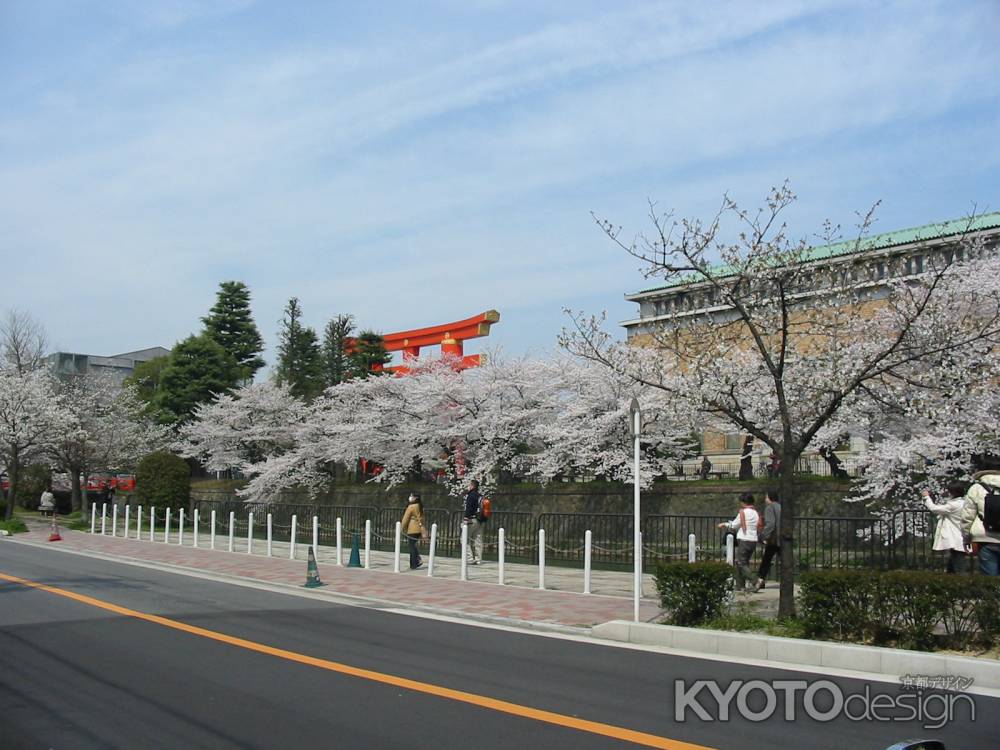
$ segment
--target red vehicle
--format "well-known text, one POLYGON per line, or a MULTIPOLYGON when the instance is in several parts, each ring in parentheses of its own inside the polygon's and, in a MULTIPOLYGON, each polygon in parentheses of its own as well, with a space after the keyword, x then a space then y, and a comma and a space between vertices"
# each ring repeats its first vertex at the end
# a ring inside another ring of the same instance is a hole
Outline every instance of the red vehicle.
POLYGON ((109 474, 92 474, 87 478, 86 487, 87 493, 99 493, 109 488, 113 487, 113 477, 109 474))
POLYGON ((119 492, 134 492, 136 487, 136 478, 134 474, 117 474, 113 479, 113 485, 119 492))
POLYGON ((89 475, 86 486, 88 493, 100 493, 108 489, 113 489, 120 492, 134 492, 136 485, 135 475, 122 473, 122 474, 98 473, 89 475))

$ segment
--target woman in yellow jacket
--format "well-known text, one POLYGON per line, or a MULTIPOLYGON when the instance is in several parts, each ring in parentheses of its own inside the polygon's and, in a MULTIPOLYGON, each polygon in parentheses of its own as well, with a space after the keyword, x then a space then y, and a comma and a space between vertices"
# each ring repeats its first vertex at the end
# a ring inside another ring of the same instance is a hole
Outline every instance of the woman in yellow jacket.
POLYGON ((401 527, 408 540, 410 552, 410 569, 417 569, 422 567, 422 561, 418 549, 418 543, 420 539, 426 537, 426 531, 424 525, 423 507, 419 493, 411 493, 408 499, 408 503, 401 520, 401 527))

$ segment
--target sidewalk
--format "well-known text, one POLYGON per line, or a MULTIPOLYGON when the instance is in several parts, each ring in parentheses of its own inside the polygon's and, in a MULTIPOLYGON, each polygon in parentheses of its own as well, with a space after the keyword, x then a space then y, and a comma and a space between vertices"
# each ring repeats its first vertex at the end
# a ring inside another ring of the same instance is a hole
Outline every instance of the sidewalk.
MULTIPOLYGON (((320 546, 317 558, 324 587, 310 591, 372 600, 402 608, 410 607, 444 614, 465 615, 547 625, 586 627, 616 619, 633 619, 632 573, 612 571, 592 571, 592 594, 583 594, 583 573, 582 569, 547 566, 545 576, 546 590, 538 589, 538 568, 534 565, 506 563, 504 586, 498 585, 498 565, 495 561, 468 567, 468 581, 460 581, 460 563, 458 559, 437 557, 433 577, 428 577, 426 568, 410 572, 405 546, 400 556, 401 573, 395 573, 392 552, 371 551, 371 569, 348 568, 336 565, 336 548, 320 546)), ((267 557, 267 542, 255 538, 251 555, 247 553, 247 539, 234 539, 234 552, 228 552, 228 536, 217 535, 214 550, 209 549, 210 537, 203 531, 199 536, 199 546, 194 548, 192 530, 186 528, 182 545, 174 528, 168 544, 164 543, 162 530, 151 543, 147 531, 136 541, 134 525, 127 540, 119 527, 117 537, 86 532, 60 529, 64 541, 48 543, 49 525, 29 518, 29 532, 16 535, 16 541, 110 556, 281 585, 300 587, 305 582, 307 545, 296 544, 295 559, 289 559, 290 544, 273 542, 272 557, 267 557)), ((658 619, 660 612, 651 575, 646 575, 639 617, 644 623, 658 619)), ((349 558, 349 547, 342 550, 344 564, 349 558)), ((427 566, 426 543, 423 558, 427 566)))

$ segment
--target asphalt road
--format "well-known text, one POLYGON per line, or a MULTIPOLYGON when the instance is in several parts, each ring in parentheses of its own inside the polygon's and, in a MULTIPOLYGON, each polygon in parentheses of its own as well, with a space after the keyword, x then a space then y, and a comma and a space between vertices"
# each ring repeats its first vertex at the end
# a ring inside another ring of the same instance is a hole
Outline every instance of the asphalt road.
MULTIPOLYGON (((674 680, 719 679, 723 689, 734 679, 832 679, 846 693, 898 693, 896 686, 633 650, 462 625, 284 595, 0 541, 0 572, 197 628, 247 641, 235 644, 5 580, 0 581, 0 748, 271 748, 275 747, 414 748, 592 748, 635 747, 632 743, 573 726, 573 717, 713 748, 883 748, 903 738, 917 736, 940 738, 952 748, 995 747, 1000 733, 1000 700, 975 696, 976 721, 962 704, 956 720, 939 730, 925 730, 919 722, 853 721, 842 716, 827 722, 812 721, 798 708, 795 721, 785 721, 780 710, 768 720, 703 721, 689 711, 686 722, 674 721, 674 680), (345 673, 352 667, 371 671, 361 675, 345 673), (515 705, 498 711, 496 699, 515 705), (418 690, 399 679, 419 681, 418 690)), ((762 708, 763 695, 751 695, 750 708, 762 708)))

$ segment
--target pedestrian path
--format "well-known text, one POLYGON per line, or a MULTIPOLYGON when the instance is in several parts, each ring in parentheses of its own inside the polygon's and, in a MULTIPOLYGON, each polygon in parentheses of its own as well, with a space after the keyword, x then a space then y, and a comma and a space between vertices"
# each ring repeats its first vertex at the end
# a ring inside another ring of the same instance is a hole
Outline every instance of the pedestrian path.
MULTIPOLYGON (((547 565, 545 572, 545 590, 539 589, 539 566, 511 563, 504 565, 505 585, 499 585, 499 564, 490 562, 466 568, 468 580, 460 580, 460 560, 437 557, 431 578, 425 568, 409 571, 407 554, 400 554, 401 572, 396 574, 394 553, 371 550, 368 569, 347 568, 349 548, 342 549, 342 565, 337 565, 335 548, 320 546, 317 558, 324 587, 313 591, 369 599, 399 607, 551 625, 585 627, 615 619, 633 619, 632 573, 615 571, 592 571, 591 594, 583 594, 583 570, 547 565)), ((117 535, 62 530, 62 542, 48 542, 49 525, 29 520, 29 533, 16 535, 20 541, 106 555, 153 564, 163 564, 210 573, 249 579, 271 584, 301 586, 305 579, 307 546, 299 543, 292 558, 288 542, 273 542, 269 558, 266 540, 254 539, 250 555, 246 539, 233 539, 233 552, 228 551, 229 537, 216 535, 215 549, 210 549, 210 536, 202 531, 195 548, 193 534, 188 529, 180 540, 175 529, 167 544, 160 530, 150 542, 148 530, 137 541, 134 526, 126 539, 120 527, 117 535)), ((652 622, 661 616, 651 575, 645 576, 639 619, 652 622)))

